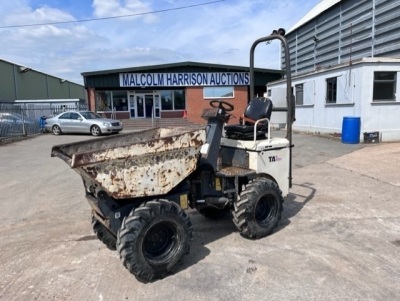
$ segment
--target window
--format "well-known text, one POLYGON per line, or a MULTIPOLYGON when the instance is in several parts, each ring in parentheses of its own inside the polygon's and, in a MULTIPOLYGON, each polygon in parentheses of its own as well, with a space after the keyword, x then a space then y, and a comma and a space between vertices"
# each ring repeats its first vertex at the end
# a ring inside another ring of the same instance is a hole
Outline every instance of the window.
POLYGON ((395 101, 396 97, 395 98, 396 86, 396 72, 374 72, 373 98, 373 101, 395 101))
POLYGON ((161 104, 162 110, 173 110, 173 104, 172 95, 172 91, 161 91, 160 96, 161 94, 161 104))
POLYGON ((326 88, 327 86, 326 95, 326 103, 336 103, 337 97, 337 79, 336 77, 334 78, 327 78, 326 81, 326 88))
POLYGON ((225 87, 204 87, 203 90, 204 98, 233 98, 234 96, 234 87, 232 86, 229 86, 225 87))
POLYGON ((70 118, 71 114, 72 113, 67 112, 69 113, 62 114, 59 118, 60 119, 72 119, 70 118))
POLYGON ((125 91, 97 91, 96 94, 96 105, 97 111, 127 111, 128 109, 127 96, 127 92, 125 91))
POLYGON ((113 109, 115 111, 127 111, 128 109, 127 96, 127 92, 125 91, 112 91, 113 106, 110 108, 113 109))
POLYGON ((78 120, 78 119, 82 117, 77 113, 70 113, 70 119, 78 120))
POLYGON ((267 97, 271 97, 272 94, 271 89, 268 89, 267 92, 267 97))
POLYGON ((185 91, 183 90, 175 90, 174 93, 174 109, 177 110, 184 110, 185 108, 185 91))
POLYGON ((163 111, 170 110, 184 110, 185 108, 185 90, 167 90, 165 91, 160 91, 161 101, 161 108, 163 111))
POLYGON ((303 84, 297 84, 299 85, 295 85, 295 93, 296 91, 295 97, 296 105, 303 105, 303 84))
POLYGON ((112 104, 111 105, 112 97, 111 91, 96 91, 96 110, 99 111, 107 111, 111 110, 112 104))
POLYGON ((93 112, 81 112, 81 115, 86 119, 93 119, 104 118, 98 114, 97 114, 93 112))

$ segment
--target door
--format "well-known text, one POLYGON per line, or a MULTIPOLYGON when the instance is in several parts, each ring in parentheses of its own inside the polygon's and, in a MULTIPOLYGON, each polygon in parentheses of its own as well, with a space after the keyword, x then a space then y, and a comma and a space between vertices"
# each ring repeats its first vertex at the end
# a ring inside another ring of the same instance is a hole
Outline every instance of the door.
POLYGON ((160 116, 160 93, 139 93, 137 94, 129 94, 129 98, 130 118, 150 118, 154 117, 159 118, 160 116))
POLYGON ((136 114, 135 118, 144 118, 145 116, 145 107, 146 109, 145 100, 145 95, 143 94, 136 94, 135 96, 136 114))
POLYGON ((160 94, 154 94, 154 117, 159 118, 160 118, 160 94))
POLYGON ((136 108, 135 95, 133 94, 129 94, 129 106, 130 114, 130 118, 135 118, 136 116, 136 108))
POLYGON ((66 113, 65 113, 59 117, 59 123, 62 131, 71 133, 78 132, 82 132, 82 118, 78 113, 74 112, 68 112, 66 113))
POLYGON ((146 94, 145 97, 145 116, 146 118, 150 118, 153 117, 153 110, 154 106, 153 101, 153 94, 146 94))

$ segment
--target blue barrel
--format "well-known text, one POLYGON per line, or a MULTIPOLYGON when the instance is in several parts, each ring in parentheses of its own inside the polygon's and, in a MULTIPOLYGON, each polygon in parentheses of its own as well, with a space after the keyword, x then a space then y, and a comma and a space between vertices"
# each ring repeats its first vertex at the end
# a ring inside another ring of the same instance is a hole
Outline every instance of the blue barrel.
POLYGON ((343 117, 342 128, 342 134, 341 139, 342 143, 351 144, 357 144, 361 141, 360 140, 361 120, 360 117, 353 117, 345 116, 347 117, 343 117))

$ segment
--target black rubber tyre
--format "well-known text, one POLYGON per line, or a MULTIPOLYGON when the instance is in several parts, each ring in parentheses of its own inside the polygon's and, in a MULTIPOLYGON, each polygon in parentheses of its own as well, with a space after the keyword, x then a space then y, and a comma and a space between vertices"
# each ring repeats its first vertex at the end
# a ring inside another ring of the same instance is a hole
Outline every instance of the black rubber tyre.
POLYGON ((96 125, 92 125, 90 129, 91 134, 94 136, 99 136, 101 135, 101 131, 100 127, 96 125))
POLYGON ((258 178, 248 183, 238 199, 234 204, 233 221, 243 237, 250 238, 260 238, 269 235, 277 225, 281 217, 283 199, 281 191, 276 183, 267 179, 258 178))
POLYGON ((116 237, 102 224, 92 215, 92 224, 93 230, 97 238, 106 245, 108 249, 115 251, 116 249, 116 237))
POLYGON ((58 125, 54 125, 52 128, 52 131, 54 135, 60 135, 62 133, 61 129, 58 125))
POLYGON ((192 225, 190 219, 182 209, 176 204, 166 200, 154 200, 143 204, 131 212, 123 221, 117 236, 117 247, 122 263, 131 273, 140 278, 150 280, 156 278, 160 278, 173 271, 176 266, 181 263, 183 255, 188 254, 190 250, 190 241, 192 237, 192 225))

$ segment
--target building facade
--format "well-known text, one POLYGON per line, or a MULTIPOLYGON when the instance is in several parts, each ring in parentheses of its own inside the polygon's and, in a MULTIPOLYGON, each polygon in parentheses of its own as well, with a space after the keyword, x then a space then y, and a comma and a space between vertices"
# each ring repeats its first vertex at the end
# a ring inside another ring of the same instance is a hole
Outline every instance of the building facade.
MULTIPOLYGON (((291 62, 291 70, 293 74, 297 75, 345 63, 365 57, 400 57, 400 24, 399 20, 400 10, 400 0, 322 0, 303 18, 292 28, 286 34, 290 50, 291 62)), ((285 61, 282 59, 282 67, 285 68, 285 61)))
MULTIPOLYGON (((400 0, 323 0, 292 28, 286 35, 290 46, 292 78, 292 90, 296 100, 296 120, 292 129, 316 133, 341 133, 343 118, 349 116, 361 118, 360 138, 362 142, 363 133, 379 131, 380 141, 400 141, 400 123, 398 118, 400 111, 400 91, 398 83, 400 79, 400 35, 398 17, 400 13, 400 0)), ((286 84, 280 81, 268 84, 267 89, 274 104, 284 103, 285 99, 283 94, 286 84)), ((274 122, 282 122, 278 117, 274 122)), ((283 58, 281 65, 285 68, 283 58)))
MULTIPOLYGON (((296 130, 315 133, 341 134, 343 117, 360 117, 361 123, 360 138, 362 142, 363 133, 379 132, 380 141, 400 141, 400 84, 400 59, 380 58, 364 58, 354 61, 351 65, 345 64, 294 77, 292 81, 296 104, 296 120, 292 127, 296 130)), ((285 82, 276 82, 268 85, 273 103, 282 103, 285 98, 286 86, 285 82)), ((273 116, 271 122, 280 123, 284 122, 283 116, 279 119, 273 116)))
MULTIPOLYGON (((249 87, 250 83, 249 68, 238 66, 221 65, 191 62, 184 62, 180 63, 147 66, 82 73, 88 94, 90 109, 120 119, 163 118, 179 118, 186 117, 189 121, 200 124, 204 123, 201 114, 204 108, 209 107, 210 101, 219 99, 224 100, 234 105, 235 109, 233 115, 240 116, 244 111, 249 99, 249 87)), ((255 69, 255 84, 256 94, 262 95, 265 91, 265 84, 282 78, 282 71, 265 69, 255 69)))

